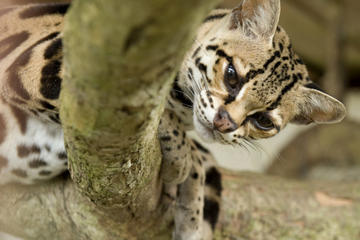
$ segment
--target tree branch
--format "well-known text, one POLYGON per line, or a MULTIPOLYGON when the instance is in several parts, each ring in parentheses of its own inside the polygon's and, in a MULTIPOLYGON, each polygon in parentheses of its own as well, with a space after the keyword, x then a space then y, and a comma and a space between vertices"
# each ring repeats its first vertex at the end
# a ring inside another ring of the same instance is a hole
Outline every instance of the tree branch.
POLYGON ((303 239, 357 239, 359 235, 360 220, 359 183, 313 182, 297 181, 249 173, 241 174, 223 171, 224 186, 222 211, 220 221, 216 235, 216 240, 241 239, 272 240, 303 239))
MULTIPOLYGON (((333 239, 337 237, 341 239, 357 239, 360 227, 360 192, 359 183, 310 182, 303 182, 251 173, 238 173, 222 170, 224 190, 222 196, 222 204, 219 223, 217 227, 215 239, 221 240, 234 239, 280 240, 291 239, 333 239)), ((138 223, 127 229, 121 224, 122 216, 115 213, 101 211, 97 206, 86 199, 74 188, 70 180, 58 179, 43 185, 29 187, 9 186, 1 188, 0 202, 1 206, 0 217, 1 230, 16 234, 25 238, 38 240, 47 239, 61 240, 66 239, 96 239, 136 239, 153 240, 170 239, 171 225, 166 221, 161 221, 164 217, 151 222, 139 218, 131 220, 138 223), (149 232, 144 232, 144 224, 149 232)), ((162 204, 164 209, 172 205, 162 204)), ((170 214, 164 216, 170 219, 170 214)))
POLYGON ((174 75, 174 71, 179 64, 197 26, 216 1, 165 0, 149 1, 116 0, 110 1, 95 0, 91 1, 80 0, 74 2, 68 15, 64 35, 66 73, 62 91, 61 117, 63 125, 72 178, 82 192, 98 205, 115 208, 130 207, 132 212, 143 216, 148 210, 156 207, 160 192, 158 177, 161 155, 157 139, 157 127, 170 85, 170 80, 174 75))

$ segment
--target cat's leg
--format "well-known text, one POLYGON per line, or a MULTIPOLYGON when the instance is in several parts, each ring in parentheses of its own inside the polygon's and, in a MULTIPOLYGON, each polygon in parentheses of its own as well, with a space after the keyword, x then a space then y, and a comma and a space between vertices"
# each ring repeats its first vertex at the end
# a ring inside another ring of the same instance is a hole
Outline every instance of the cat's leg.
POLYGON ((174 240, 198 240, 203 239, 203 221, 204 199, 204 194, 205 172, 203 166, 198 162, 194 159, 190 173, 186 180, 181 184, 178 185, 176 203, 175 219, 175 223, 174 240))
POLYGON ((221 181, 221 173, 217 170, 215 160, 209 151, 193 139, 191 143, 193 165, 190 174, 184 183, 178 185, 177 200, 175 219, 175 226, 174 239, 177 240, 194 239, 209 240, 213 239, 213 232, 219 216, 222 186, 221 181))
POLYGON ((171 110, 165 110, 160 123, 158 131, 163 157, 161 172, 161 176, 165 184, 165 190, 175 189, 170 186, 177 186, 177 191, 175 195, 173 191, 165 192, 165 194, 175 199, 175 224, 174 239, 181 240, 202 239, 202 223, 204 196, 204 180, 205 182, 204 170, 201 165, 193 160, 194 156, 192 149, 195 150, 194 145, 191 139, 187 138, 182 122, 171 110))
POLYGON ((193 148, 196 148, 196 155, 195 160, 202 163, 205 173, 205 185, 204 194, 203 223, 203 231, 202 235, 204 240, 209 240, 213 239, 213 232, 219 217, 221 200, 222 184, 221 179, 221 175, 216 166, 216 162, 214 158, 210 152, 205 148, 197 142, 193 140, 193 148))
POLYGON ((176 203, 174 240, 184 240, 199 239, 208 240, 212 239, 212 232, 218 219, 221 188, 221 177, 215 166, 215 162, 210 152, 197 142, 186 137, 186 134, 181 121, 171 110, 165 110, 159 126, 159 137, 163 154, 161 176, 165 184, 164 193, 174 199, 176 203), (177 184, 177 190, 176 197, 173 190, 177 184), (166 192, 167 188, 170 192, 166 192))
POLYGON ((186 133, 184 129, 181 121, 173 112, 169 110, 165 110, 160 122, 158 132, 163 158, 161 170, 161 177, 165 184, 178 184, 184 182, 187 177, 188 176, 192 166, 191 146, 191 142, 186 137, 186 133))

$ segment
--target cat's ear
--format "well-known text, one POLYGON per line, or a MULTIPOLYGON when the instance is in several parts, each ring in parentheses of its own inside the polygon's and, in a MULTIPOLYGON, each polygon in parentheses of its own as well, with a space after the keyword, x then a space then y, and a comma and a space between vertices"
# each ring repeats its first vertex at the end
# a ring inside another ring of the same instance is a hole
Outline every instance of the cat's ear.
POLYGON ((233 9, 231 18, 230 23, 230 30, 241 30, 245 36, 249 37, 253 39, 264 41, 271 43, 277 27, 278 25, 280 14, 280 0, 242 0, 239 6, 233 9))
POLYGON ((291 122, 300 124, 319 123, 336 123, 342 121, 346 114, 345 106, 341 102, 327 94, 317 87, 311 87, 317 85, 311 84, 309 85, 300 87, 300 95, 299 100, 297 105, 298 109, 297 113, 291 122))

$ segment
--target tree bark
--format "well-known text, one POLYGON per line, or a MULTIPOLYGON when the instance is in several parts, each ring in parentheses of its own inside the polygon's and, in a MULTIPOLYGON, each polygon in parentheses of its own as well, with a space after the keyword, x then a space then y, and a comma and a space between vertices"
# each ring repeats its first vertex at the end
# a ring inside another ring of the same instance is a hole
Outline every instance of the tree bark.
MULTIPOLYGON (((302 182, 252 173, 238 173, 222 170, 224 190, 222 196, 222 204, 219 223, 216 230, 215 240, 229 240, 236 239, 257 240, 320 239, 337 239, 341 240, 358 239, 360 232, 360 201, 359 183, 309 182, 302 182)), ((1 205, 0 220, 1 229, 28 239, 45 240, 52 239, 57 240, 80 239, 142 239, 153 240, 170 239, 171 224, 166 225, 159 221, 152 222, 152 227, 158 229, 148 235, 135 237, 134 231, 143 227, 139 225, 131 232, 121 227, 122 225, 102 211, 78 192, 71 182, 64 179, 58 179, 42 185, 29 187, 9 186, 1 189, 0 201, 1 205), (126 231, 129 235, 124 235, 126 231)), ((142 220, 136 219, 138 223, 142 220)))
POLYGON ((345 183, 339 182, 314 182, 298 181, 250 173, 235 173, 223 171, 224 186, 222 210, 216 234, 216 240, 231 240, 235 239, 246 240, 316 240, 335 239, 342 240, 359 239, 360 233, 360 205, 359 198, 360 194, 358 182, 345 183))

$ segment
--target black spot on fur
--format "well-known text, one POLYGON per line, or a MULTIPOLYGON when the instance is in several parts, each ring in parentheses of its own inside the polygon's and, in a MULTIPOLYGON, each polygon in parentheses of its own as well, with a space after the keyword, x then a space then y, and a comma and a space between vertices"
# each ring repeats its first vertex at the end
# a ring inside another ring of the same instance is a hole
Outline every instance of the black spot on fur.
POLYGON ((298 73, 297 76, 300 80, 303 80, 303 75, 300 73, 298 73))
POLYGON ((51 150, 51 149, 50 145, 46 144, 44 145, 46 146, 44 146, 46 150, 46 151, 50 152, 51 150))
POLYGON ((245 78, 245 82, 247 82, 252 79, 256 77, 257 75, 262 74, 265 72, 264 69, 259 69, 255 70, 251 70, 246 74, 245 78))
POLYGON ((193 72, 191 68, 188 68, 188 71, 187 76, 190 81, 194 80, 193 79, 193 72))
POLYGON ((225 12, 224 14, 219 14, 211 15, 205 18, 206 19, 202 22, 204 23, 216 20, 221 19, 226 16, 225 12))
POLYGON ((221 175, 218 170, 214 167, 211 167, 206 173, 206 185, 213 188, 216 192, 216 193, 219 197, 221 195, 222 187, 221 179, 221 175))
POLYGON ((204 211, 203 216, 204 214, 204 220, 208 222, 213 230, 215 229, 215 226, 218 220, 220 208, 218 202, 215 201, 207 198, 205 198, 204 205, 204 211))
POLYGON ((265 71, 268 67, 275 59, 280 57, 280 53, 279 51, 275 51, 273 55, 266 61, 263 67, 265 69, 265 71))
MULTIPOLYGON (((208 78, 207 73, 207 69, 206 65, 203 65, 205 64, 199 62, 199 61, 195 61, 197 62, 196 64, 198 68, 205 76, 206 80, 210 83, 212 81, 208 78)), ((198 60, 200 58, 196 59, 198 60)))
POLYGON ((5 157, 1 156, 0 157, 0 172, 1 170, 1 169, 7 166, 8 165, 8 161, 5 157))
POLYGON ((197 174, 196 172, 192 174, 192 178, 194 179, 198 179, 198 175, 199 177, 198 172, 197 174))
POLYGON ((231 102, 235 101, 236 97, 237 96, 231 95, 229 94, 225 100, 224 104, 226 105, 231 103, 231 102))
POLYGON ((195 58, 199 52, 201 48, 201 46, 200 46, 197 48, 196 49, 193 54, 192 57, 193 58, 195 58))
POLYGON ((61 62, 57 60, 56 60, 49 62, 47 65, 46 64, 42 70, 42 75, 47 75, 45 76, 51 75, 49 76, 57 75, 60 71, 61 66, 61 62))
POLYGON ((169 136, 164 136, 159 139, 162 141, 170 141, 171 139, 171 137, 169 136))
POLYGON ((279 104, 282 98, 287 92, 291 90, 298 81, 299 79, 297 75, 295 74, 292 75, 292 80, 289 84, 284 87, 279 95, 275 101, 275 102, 272 103, 270 107, 267 108, 267 110, 272 110, 276 108, 279 104))
POLYGON ((297 59, 295 59, 295 63, 297 64, 304 65, 304 62, 299 58, 297 59))
POLYGON ((216 55, 218 55, 220 57, 226 58, 226 60, 230 63, 234 62, 233 61, 233 58, 227 55, 223 50, 219 49, 216 51, 216 55))
POLYGON ((199 70, 204 72, 205 74, 207 72, 207 68, 204 64, 200 63, 198 65, 199 70))
POLYGON ((206 47, 206 50, 216 51, 217 50, 219 46, 217 45, 210 45, 206 47))
POLYGON ((25 170, 21 169, 17 168, 19 169, 13 169, 12 172, 15 176, 22 178, 26 178, 27 176, 27 174, 25 170))
POLYGON ((194 143, 198 150, 202 151, 203 152, 209 154, 207 153, 211 153, 209 151, 198 142, 195 140, 193 140, 194 143))
POLYGON ((50 62, 42 69, 41 85, 40 92, 45 98, 53 100, 58 99, 60 93, 61 83, 62 79, 57 75, 60 71, 61 66, 61 62, 57 60, 55 60, 50 62))
POLYGON ((52 172, 47 170, 43 170, 39 172, 39 175, 42 176, 48 176, 52 174, 52 172))
POLYGON ((172 98, 177 100, 182 103, 183 106, 188 108, 192 108, 193 107, 193 103, 191 99, 190 99, 185 95, 183 90, 182 90, 178 84, 178 77, 176 77, 175 81, 174 81, 172 90, 171 91, 171 96, 172 98))
POLYGON ((59 119, 59 114, 57 113, 58 114, 51 115, 50 114, 49 119, 56 123, 61 124, 60 117, 59 119))
POLYGON ((57 157, 61 160, 66 160, 67 158, 67 153, 65 152, 61 152, 57 154, 57 157))
POLYGON ((40 159, 34 159, 30 161, 28 165, 29 165, 30 168, 38 168, 42 167, 47 166, 47 164, 44 160, 40 159))
POLYGON ((41 151, 40 147, 36 145, 28 146, 22 144, 17 146, 17 153, 18 157, 23 158, 24 158, 30 155, 31 154, 40 154, 41 152, 41 151))
POLYGON ((282 61, 278 61, 278 63, 277 61, 271 69, 271 74, 268 78, 275 73, 276 69, 281 65, 282 61))
POLYGON ((47 109, 52 110, 56 109, 56 107, 48 102, 46 101, 40 101, 40 103, 43 107, 47 109))
POLYGON ((195 59, 195 64, 196 66, 199 65, 201 58, 199 57, 195 59))
POLYGON ((33 6, 26 9, 22 12, 19 15, 21 19, 31 18, 36 17, 40 17, 46 15, 52 15, 56 14, 65 15, 70 5, 71 4, 58 3, 60 4, 45 4, 33 6))
POLYGON ((57 55, 61 51, 62 47, 62 39, 61 38, 54 40, 46 49, 44 55, 45 60, 46 59, 50 59, 57 55))
POLYGON ((280 52, 284 52, 283 51, 284 48, 282 43, 279 43, 280 52))

